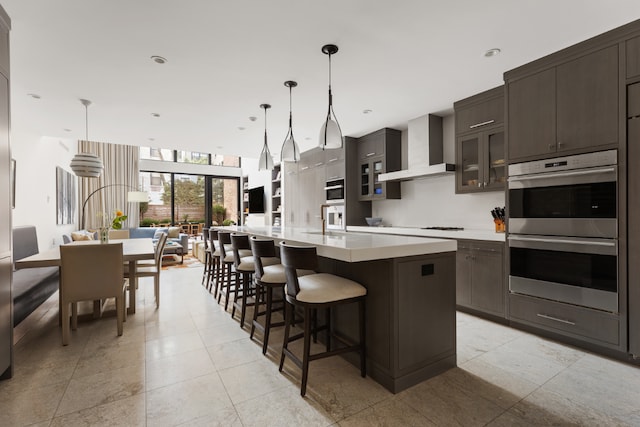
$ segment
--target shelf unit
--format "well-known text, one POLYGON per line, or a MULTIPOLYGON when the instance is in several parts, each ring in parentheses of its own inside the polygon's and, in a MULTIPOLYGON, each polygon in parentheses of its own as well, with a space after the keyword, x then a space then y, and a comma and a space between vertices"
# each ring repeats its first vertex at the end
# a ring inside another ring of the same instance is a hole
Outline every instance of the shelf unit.
POLYGON ((248 176, 244 175, 246 176, 242 176, 241 183, 242 181, 242 213, 241 224, 244 225, 246 224, 246 219, 249 212, 249 193, 248 191, 249 187, 248 176))
POLYGON ((282 225, 282 220, 283 202, 281 168, 281 164, 273 166, 275 167, 272 169, 271 194, 272 225, 277 227, 282 225))

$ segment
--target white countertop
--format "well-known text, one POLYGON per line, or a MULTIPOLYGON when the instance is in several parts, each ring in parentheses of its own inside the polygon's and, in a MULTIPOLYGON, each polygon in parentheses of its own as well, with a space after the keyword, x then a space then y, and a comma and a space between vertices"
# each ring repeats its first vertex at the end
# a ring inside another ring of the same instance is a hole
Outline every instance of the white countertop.
POLYGON ((260 236, 272 238, 278 242, 284 240, 291 243, 303 244, 316 246, 318 255, 328 258, 349 262, 354 262, 447 252, 457 251, 457 242, 453 240, 395 235, 364 233, 359 233, 354 231, 346 232, 329 231, 323 236, 319 230, 307 230, 302 228, 237 226, 215 228, 247 233, 260 236))
POLYGON ((380 234, 397 235, 451 239, 462 239, 479 240, 501 242, 505 242, 505 233, 497 233, 491 230, 479 229, 449 230, 430 230, 418 228, 406 227, 388 227, 348 226, 346 231, 353 232, 359 232, 380 234))

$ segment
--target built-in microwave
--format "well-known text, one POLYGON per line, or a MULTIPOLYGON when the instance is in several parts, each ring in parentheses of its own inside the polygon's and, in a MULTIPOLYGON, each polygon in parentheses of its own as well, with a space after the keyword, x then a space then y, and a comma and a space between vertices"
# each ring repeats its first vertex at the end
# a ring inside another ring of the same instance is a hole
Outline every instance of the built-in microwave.
POLYGON ((344 178, 340 178, 327 181, 324 189, 326 193, 326 202, 330 204, 344 203, 345 193, 344 182, 344 178))

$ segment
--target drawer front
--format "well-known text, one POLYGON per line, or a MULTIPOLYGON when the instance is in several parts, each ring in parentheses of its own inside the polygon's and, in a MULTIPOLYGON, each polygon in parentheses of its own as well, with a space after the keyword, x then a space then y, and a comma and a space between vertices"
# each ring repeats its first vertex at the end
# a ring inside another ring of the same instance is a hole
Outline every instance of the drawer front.
POLYGON ((531 325, 540 327, 546 330, 572 336, 576 338, 585 338, 594 343, 611 347, 620 346, 619 333, 620 323, 619 318, 615 315, 561 303, 518 295, 511 294, 509 302, 510 319, 531 325))

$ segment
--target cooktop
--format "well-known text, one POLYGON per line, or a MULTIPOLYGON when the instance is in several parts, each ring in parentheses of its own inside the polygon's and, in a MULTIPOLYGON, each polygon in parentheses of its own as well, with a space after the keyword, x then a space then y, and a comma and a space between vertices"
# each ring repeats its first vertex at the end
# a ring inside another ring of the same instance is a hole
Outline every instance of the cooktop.
POLYGON ((436 226, 432 226, 430 227, 423 227, 420 229, 433 230, 453 231, 460 231, 465 229, 462 227, 446 227, 436 226))

